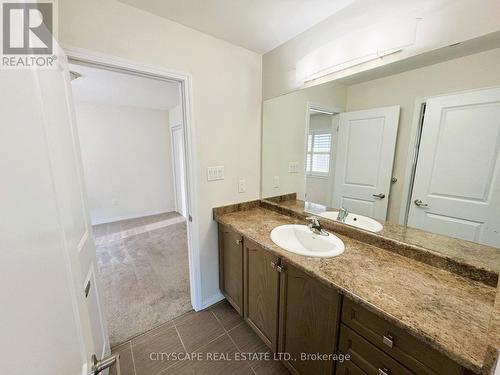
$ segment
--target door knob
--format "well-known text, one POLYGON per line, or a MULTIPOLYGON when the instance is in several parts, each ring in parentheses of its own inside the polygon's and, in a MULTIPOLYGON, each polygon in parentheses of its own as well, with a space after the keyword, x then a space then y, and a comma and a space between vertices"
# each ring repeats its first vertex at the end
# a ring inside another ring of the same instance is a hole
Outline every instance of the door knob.
POLYGON ((373 194, 372 196, 376 198, 383 199, 385 198, 385 194, 384 193, 381 193, 377 194, 373 194))
POLYGON ((414 204, 419 207, 428 207, 428 204, 422 202, 422 201, 418 199, 414 201, 414 204))
POLYGON ((96 354, 93 354, 91 360, 92 361, 89 375, 97 375, 106 369, 110 368, 111 366, 116 365, 116 374, 121 375, 119 357, 120 359, 120 355, 118 354, 111 355, 98 361, 96 354))

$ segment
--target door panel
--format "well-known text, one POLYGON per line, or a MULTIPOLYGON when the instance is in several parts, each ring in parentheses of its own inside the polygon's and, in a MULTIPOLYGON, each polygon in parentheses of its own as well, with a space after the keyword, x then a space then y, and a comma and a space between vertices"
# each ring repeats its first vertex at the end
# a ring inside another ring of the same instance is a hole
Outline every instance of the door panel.
POLYGON ((268 347, 275 351, 277 350, 278 312, 279 300, 279 274, 274 265, 278 265, 279 259, 268 252, 252 241, 245 239, 245 246, 244 294, 245 296, 244 311, 244 317, 247 322, 256 332, 262 339, 268 347))
POLYGON ((219 225, 219 284, 222 292, 228 301, 241 316, 243 313, 243 240, 242 236, 230 229, 222 225, 219 225))
POLYGON ((2 290, 1 295, 10 302, 2 308, 0 321, 9 323, 1 327, 6 337, 15 337, 24 348, 17 348, 13 340, 6 339, 8 345, 1 347, 6 358, 13 358, 3 363, 5 373, 60 373, 68 374, 87 373, 92 354, 101 357, 109 351, 108 339, 99 296, 99 281, 95 274, 96 264, 95 248, 92 236, 83 181, 82 170, 66 56, 54 41, 54 51, 57 55, 57 66, 52 69, 30 70, 2 72, 2 113, 6 121, 0 129, 4 164, 0 164, 5 182, 1 184, 2 196, 9 197, 0 204, 2 234, 0 239, 4 255, 0 261, 0 285, 9 286, 12 291, 2 290), (21 352, 31 353, 20 366, 18 357, 21 352), (91 284, 86 296, 85 290, 89 279, 91 284))
POLYGON ((365 118, 348 120, 346 140, 346 159, 344 183, 349 185, 367 187, 376 187, 378 180, 378 168, 373 168, 373 166, 377 166, 381 163, 385 117, 367 117, 365 118), (360 157, 366 158, 370 163, 363 162, 360 157))
POLYGON ((336 353, 336 347, 340 314, 341 299, 339 294, 332 289, 320 283, 303 272, 285 262, 284 270, 281 274, 280 295, 280 330, 279 351, 289 353, 292 359, 286 363, 296 374, 307 375, 332 375, 334 364, 332 360, 301 360, 301 353, 310 353, 331 354, 336 353))
POLYGON ((500 246, 500 170, 500 89, 486 89, 471 92, 431 98, 427 102, 417 166, 408 221, 408 225, 446 235, 494 246, 500 246), (420 200, 423 204, 417 205, 414 200, 420 200))
POLYGON ((354 213, 360 214, 375 218, 382 219, 386 218, 396 139, 399 117, 399 106, 395 106, 352 112, 341 113, 339 130, 332 205, 337 208, 344 207, 354 213), (384 194, 385 198, 378 198, 373 196, 380 193, 384 194))
POLYGON ((95 272, 97 265, 95 246, 90 224, 83 178, 83 171, 71 87, 69 72, 65 56, 60 57, 61 70, 52 70, 41 72, 37 76, 44 116, 47 145, 51 166, 51 172, 56 196, 62 234, 71 265, 71 271, 76 292, 79 316, 88 363, 92 354, 96 354, 99 359, 110 352, 106 326, 102 312, 103 311, 98 291, 99 287, 99 280, 95 272), (88 294, 84 293, 89 284, 88 294))

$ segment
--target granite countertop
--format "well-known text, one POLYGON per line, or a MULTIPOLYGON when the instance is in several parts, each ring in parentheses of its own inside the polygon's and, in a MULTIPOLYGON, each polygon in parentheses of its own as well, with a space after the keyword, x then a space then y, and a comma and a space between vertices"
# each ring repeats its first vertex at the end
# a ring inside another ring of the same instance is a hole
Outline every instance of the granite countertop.
MULTIPOLYGON (((374 235, 391 240, 416 246, 452 259, 492 273, 499 273, 500 267, 500 249, 452 237, 441 235, 418 229, 404 226, 394 223, 381 220, 376 220, 383 224, 383 229, 374 235)), ((311 213, 318 214, 326 210, 334 210, 321 205, 314 204, 296 199, 291 194, 289 199, 276 201, 271 198, 270 200, 278 205, 299 213, 311 213)))
POLYGON ((302 256, 288 252, 275 245, 270 238, 270 232, 275 226, 305 222, 261 207, 256 204, 242 211, 228 212, 221 210, 214 212, 215 220, 232 228, 244 236, 258 243, 269 251, 291 263, 351 299, 361 304, 383 318, 400 327, 465 367, 477 373, 481 372, 491 339, 488 328, 495 301, 496 288, 484 284, 435 267, 345 236, 339 235, 345 245, 345 250, 342 255, 332 258, 314 258, 302 256))

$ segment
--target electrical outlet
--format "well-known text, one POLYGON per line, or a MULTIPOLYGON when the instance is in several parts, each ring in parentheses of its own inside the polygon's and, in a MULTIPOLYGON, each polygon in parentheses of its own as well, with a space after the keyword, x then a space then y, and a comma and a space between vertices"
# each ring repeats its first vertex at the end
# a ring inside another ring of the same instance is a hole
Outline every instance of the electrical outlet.
POLYGON ((212 167, 208 167, 207 170, 207 180, 209 181, 222 180, 224 179, 224 166, 216 166, 212 167))
POLYGON ((279 186, 280 180, 279 176, 274 176, 273 180, 274 184, 274 188, 278 188, 279 186))
POLYGON ((240 179, 238 183, 238 192, 241 193, 245 193, 246 191, 246 183, 245 179, 240 179))
POLYGON ((288 165, 288 172, 291 173, 298 173, 298 162, 289 162, 288 165))

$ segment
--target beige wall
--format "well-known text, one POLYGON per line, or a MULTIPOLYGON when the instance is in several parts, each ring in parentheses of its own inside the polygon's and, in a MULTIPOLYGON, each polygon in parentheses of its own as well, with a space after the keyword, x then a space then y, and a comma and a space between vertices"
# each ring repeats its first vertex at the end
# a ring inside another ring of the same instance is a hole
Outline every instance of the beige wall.
POLYGON ((168 111, 146 108, 76 101, 76 115, 89 209, 92 225, 174 211, 175 210, 173 178, 168 111))
POLYGON ((398 178, 398 182, 392 185, 391 196, 389 203, 388 220, 398 222, 401 205, 403 182, 407 165, 408 149, 411 133, 410 129, 413 121, 415 104, 417 99, 460 91, 491 86, 500 85, 500 48, 465 57, 391 76, 354 85, 347 87, 347 102, 346 107, 348 111, 400 104, 401 110, 393 175, 398 178))
POLYGON ((268 197, 296 192, 300 199, 304 198, 305 181, 304 170, 306 123, 308 102, 325 107, 334 107, 341 111, 345 108, 346 88, 342 85, 331 83, 295 92, 265 101, 263 105, 262 176, 262 197, 268 197), (298 173, 288 173, 288 162, 299 162, 298 173), (274 188, 274 176, 279 176, 280 183, 278 188, 274 188))
POLYGON ((63 45, 91 50, 165 68, 191 73, 193 84, 193 118, 196 135, 194 141, 196 157, 198 216, 194 218, 199 224, 199 241, 201 249, 201 273, 202 297, 207 305, 219 296, 217 242, 216 225, 212 218, 211 207, 258 198, 260 191, 260 145, 262 60, 260 55, 159 17, 112 0, 64 0, 59 3, 59 36, 63 45), (225 180, 207 183, 206 166, 225 165, 225 180), (238 194, 238 178, 246 178, 246 193, 238 194))

